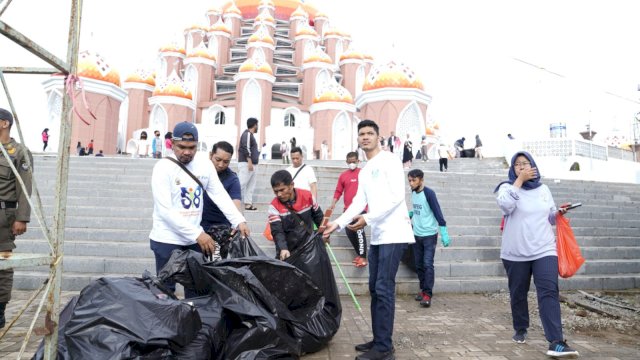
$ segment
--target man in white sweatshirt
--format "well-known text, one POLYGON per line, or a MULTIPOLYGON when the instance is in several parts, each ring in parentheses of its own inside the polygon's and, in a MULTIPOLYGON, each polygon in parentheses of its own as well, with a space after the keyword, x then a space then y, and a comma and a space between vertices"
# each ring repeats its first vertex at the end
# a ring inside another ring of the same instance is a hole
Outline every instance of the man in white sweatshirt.
POLYGON ((369 255, 369 289, 371 296, 371 309, 373 340, 355 347, 356 351, 365 352, 355 358, 361 360, 381 359, 388 360, 395 359, 392 341, 395 305, 395 278, 401 258, 409 243, 415 243, 405 200, 405 175, 399 158, 389 152, 381 151, 380 147, 378 126, 373 120, 363 120, 358 125, 358 143, 365 153, 368 162, 359 175, 359 187, 350 207, 336 220, 329 223, 324 233, 325 242, 333 231, 347 227, 355 231, 367 225, 371 226, 372 237, 369 255), (360 214, 368 204, 369 213, 360 214))
MULTIPOLYGON (((197 151, 198 131, 193 123, 181 122, 176 125, 173 132, 172 145, 173 153, 166 159, 159 160, 154 167, 152 175, 152 190, 154 202, 153 225, 150 235, 150 248, 154 253, 156 261, 156 271, 159 272, 169 259, 173 250, 178 249, 184 250, 188 249, 204 253, 207 257, 214 253, 216 243, 203 229, 200 224, 204 205, 204 190, 219 208, 234 228, 236 228, 245 236, 249 236, 249 229, 243 216, 237 208, 219 180, 213 164, 206 158, 194 158, 197 151), (200 181, 195 180, 174 161, 179 162, 200 181)), ((185 291, 186 298, 196 294, 185 291)), ((176 284, 166 284, 174 291, 176 284)))

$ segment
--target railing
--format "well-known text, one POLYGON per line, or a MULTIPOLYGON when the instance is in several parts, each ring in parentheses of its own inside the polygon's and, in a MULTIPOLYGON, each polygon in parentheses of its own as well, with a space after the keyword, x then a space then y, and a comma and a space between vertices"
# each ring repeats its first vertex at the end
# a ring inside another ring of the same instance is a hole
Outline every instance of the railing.
POLYGON ((585 140, 555 139, 546 139, 544 140, 524 141, 522 145, 523 149, 536 156, 555 157, 579 156, 606 161, 610 158, 631 161, 634 159, 633 152, 626 150, 609 146, 598 145, 585 140))

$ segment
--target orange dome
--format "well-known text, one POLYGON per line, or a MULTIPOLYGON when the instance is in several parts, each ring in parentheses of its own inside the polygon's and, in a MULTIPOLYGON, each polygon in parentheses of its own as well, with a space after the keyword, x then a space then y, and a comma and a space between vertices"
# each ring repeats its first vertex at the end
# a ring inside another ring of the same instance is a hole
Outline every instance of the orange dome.
POLYGON ((308 17, 308 13, 304 10, 302 6, 298 6, 296 10, 292 13, 291 14, 290 18, 306 18, 308 17))
POLYGON ((305 25, 298 27, 295 36, 303 36, 305 35, 317 37, 319 35, 318 34, 315 29, 308 25, 305 25))
POLYGON ((255 22, 264 22, 275 23, 275 20, 268 10, 268 9, 265 8, 255 19, 255 22))
POLYGON ((313 100, 313 103, 330 102, 342 102, 346 103, 353 104, 353 100, 352 96, 347 89, 337 83, 334 78, 334 80, 330 81, 317 92, 313 100))
POLYGON ((317 19, 322 18, 327 19, 328 17, 328 15, 326 13, 322 12, 317 12, 315 15, 314 19, 317 19))
POLYGON ((363 54, 363 59, 368 60, 374 61, 372 60, 374 60, 372 55, 368 54, 363 54))
POLYGON ((209 15, 218 15, 222 14, 222 9, 219 7, 213 7, 209 9, 206 14, 209 15))
MULTIPOLYGON (((303 0, 273 0, 270 5, 275 9, 274 18, 281 20, 289 20, 293 12, 300 6, 308 13, 312 19, 318 11, 315 7, 308 2, 303 0)), ((222 7, 225 9, 233 4, 238 8, 239 8, 243 17, 249 19, 254 18, 258 15, 260 6, 264 4, 264 1, 260 0, 236 0, 234 1, 229 1, 222 7)))
POLYGON ((273 76, 273 71, 270 65, 266 61, 262 60, 253 57, 249 58, 243 62, 238 71, 241 72, 259 72, 266 73, 273 76))
POLYGON ((274 2, 271 0, 261 0, 259 6, 262 6, 275 7, 274 2))
POLYGON ((402 63, 398 64, 392 61, 386 64, 380 64, 373 67, 370 71, 365 80, 363 87, 363 91, 385 88, 413 88, 423 90, 424 88, 422 83, 416 76, 415 72, 402 63))
POLYGON ((200 25, 195 24, 185 29, 185 32, 196 31, 194 30, 205 31, 205 33, 208 29, 208 27, 200 25))
POLYGON ((363 54, 359 52, 352 48, 350 48, 340 56, 340 61, 352 59, 355 60, 360 60, 364 59, 364 58, 363 54))
POLYGON ((124 82, 130 82, 141 83, 156 87, 155 86, 156 84, 155 78, 155 74, 154 72, 142 69, 138 69, 135 71, 126 78, 124 82))
POLYGON ((439 122, 436 122, 433 126, 434 129, 436 130, 440 129, 440 125, 439 122))
POLYGON ((327 36, 338 36, 342 37, 343 35, 343 33, 337 29, 332 27, 328 29, 324 34, 325 38, 327 36))
POLYGON ((186 50, 181 46, 174 42, 163 46, 158 50, 162 53, 167 52, 173 52, 180 53, 184 55, 186 54, 186 50))
POLYGON ((190 100, 192 99, 192 95, 189 89, 179 77, 174 70, 165 80, 155 86, 152 96, 172 96, 189 99, 190 100))
POLYGON ((103 81, 111 83, 119 87, 120 85, 120 77, 118 72, 110 67, 102 57, 98 54, 87 51, 80 52, 77 67, 77 72, 78 76, 103 81))
POLYGON ((253 43, 260 42, 267 43, 272 45, 276 45, 274 39, 270 36, 268 31, 266 27, 262 25, 249 37, 248 42, 249 43, 253 43))
POLYGON ((303 62, 306 64, 306 63, 317 62, 323 62, 331 64, 333 64, 333 62, 329 55, 328 55, 318 46, 317 46, 314 51, 306 55, 303 62))
POLYGON ((222 18, 218 18, 218 21, 209 28, 209 31, 212 32, 217 31, 224 32, 230 34, 231 34, 231 30, 222 20, 222 18))
POLYGON ((204 46, 204 42, 200 42, 200 43, 196 48, 192 49, 190 53, 186 55, 189 58, 202 58, 214 61, 216 61, 216 57, 215 54, 211 53, 208 48, 204 46))
POLYGON ((427 127, 426 130, 426 134, 429 135, 435 135, 435 129, 432 127, 427 127))
POLYGON ((242 16, 242 12, 240 10, 236 5, 234 1, 232 1, 231 4, 225 7, 224 14, 233 14, 237 15, 242 16))

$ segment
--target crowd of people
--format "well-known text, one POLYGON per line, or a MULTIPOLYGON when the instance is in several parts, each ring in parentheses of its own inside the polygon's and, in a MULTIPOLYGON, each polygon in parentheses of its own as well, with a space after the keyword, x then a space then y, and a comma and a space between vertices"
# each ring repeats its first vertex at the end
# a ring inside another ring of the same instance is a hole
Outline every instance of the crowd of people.
MULTIPOLYGON (((378 125, 372 120, 363 120, 357 125, 359 151, 366 157, 366 165, 360 167, 361 154, 349 151, 345 159, 348 168, 340 174, 329 208, 333 210, 342 197, 344 205, 342 214, 329 222, 319 204, 318 181, 312 167, 304 163, 302 151, 292 138, 289 154, 291 166, 271 174, 270 183, 274 196, 266 212, 278 260, 288 259, 305 239, 317 232, 326 243, 330 243, 332 233, 344 229, 355 252, 354 267, 368 267, 373 340, 355 346, 360 360, 394 359, 393 333, 395 308, 396 275, 403 255, 409 246, 413 247, 419 287, 416 299, 423 308, 432 307, 435 281, 434 258, 439 237, 444 248, 450 244, 446 221, 434 190, 428 187, 424 172, 418 169, 405 172, 402 166, 413 160, 410 136, 404 141, 402 162, 392 151, 400 146, 394 133, 386 140, 381 138, 378 125), (405 180, 411 188, 411 211, 407 206, 405 198, 405 180), (368 245, 365 231, 367 225, 372 230, 368 245)), ((155 164, 151 179, 153 199, 153 223, 149 238, 158 273, 175 249, 194 250, 213 260, 220 259, 219 246, 208 232, 214 226, 227 226, 246 237, 251 235, 243 212, 259 210, 253 201, 260 156, 255 135, 260 127, 258 119, 248 118, 238 146, 238 175, 229 168, 235 150, 229 142, 221 141, 213 146, 208 159, 196 157, 199 132, 193 123, 181 122, 162 140, 157 130, 151 143, 146 142, 147 133, 143 132, 138 143, 143 149, 139 152, 162 158, 160 147, 170 142, 171 151, 155 164)), ((552 226, 557 215, 566 213, 566 209, 556 207, 548 187, 542 183, 535 161, 530 154, 520 151, 511 159, 508 179, 495 188, 497 204, 504 216, 501 256, 508 278, 514 334, 512 340, 517 343, 526 342, 529 317, 527 296, 532 276, 536 286, 540 316, 549 345, 547 355, 555 357, 577 357, 578 353, 568 345, 563 336, 560 312, 558 282, 558 260, 552 226)), ((8 136, 14 120, 10 112, 0 108, 0 140, 19 172, 0 179, 0 217, 9 219, 0 226, 0 252, 15 249, 15 236, 25 233, 30 213, 27 198, 16 178, 21 176, 29 192, 31 188, 30 154, 27 148, 8 136)), ((0 329, 4 324, 4 310, 11 296, 12 270, 2 270, 0 274, 0 329)), ((450 153, 443 143, 437 148, 441 170, 446 171, 450 153)), ((78 142, 78 152, 93 153, 93 146, 82 147, 78 142)), ((0 167, 8 167, 6 157, 0 157, 0 167)), ((483 146, 476 136, 476 149, 483 146)), ((196 296, 187 290, 184 297, 196 296)))

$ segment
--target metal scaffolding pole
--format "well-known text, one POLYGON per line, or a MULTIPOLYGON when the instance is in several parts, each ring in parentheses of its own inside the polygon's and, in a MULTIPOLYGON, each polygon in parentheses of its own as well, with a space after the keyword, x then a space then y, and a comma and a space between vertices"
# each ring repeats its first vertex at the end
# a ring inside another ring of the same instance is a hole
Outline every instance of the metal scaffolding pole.
MULTIPOLYGON (((65 89, 62 108, 60 131, 60 141, 58 154, 53 222, 53 228, 50 233, 42 213, 42 206, 37 195, 36 213, 43 232, 50 242, 51 254, 24 254, 2 253, 0 260, 0 269, 34 266, 50 264, 50 274, 42 300, 25 338, 18 360, 20 358, 36 322, 37 317, 43 305, 46 309, 45 327, 46 331, 44 353, 44 359, 55 359, 57 355, 61 285, 62 276, 64 233, 66 217, 66 203, 68 186, 69 154, 72 121, 73 95, 76 89, 67 87, 75 87, 75 81, 65 81, 65 89)), ((78 53, 82 8, 82 0, 71 0, 71 11, 69 24, 67 58, 65 62, 59 59, 51 53, 4 22, 0 20, 0 33, 32 53, 52 66, 53 68, 7 67, 0 68, 0 73, 21 74, 49 74, 61 72, 70 80, 76 79, 78 53)), ((16 114, 4 77, 1 77, 4 89, 10 102, 12 113, 16 114)), ((5 11, 11 1, 9 0, 4 3, 0 0, 0 16, 5 11)), ((15 318, 0 336, 4 336, 14 322, 15 318)), ((21 139, 22 137, 19 121, 15 121, 21 139)), ((2 148, 2 155, 8 157, 6 151, 2 148)), ((13 172, 17 175, 16 168, 12 167, 13 172)))

